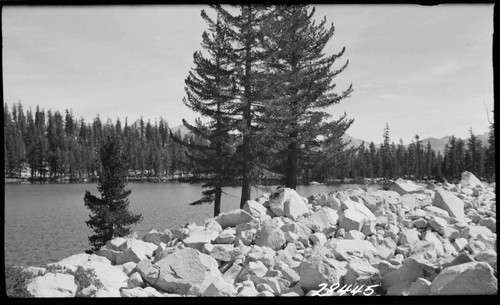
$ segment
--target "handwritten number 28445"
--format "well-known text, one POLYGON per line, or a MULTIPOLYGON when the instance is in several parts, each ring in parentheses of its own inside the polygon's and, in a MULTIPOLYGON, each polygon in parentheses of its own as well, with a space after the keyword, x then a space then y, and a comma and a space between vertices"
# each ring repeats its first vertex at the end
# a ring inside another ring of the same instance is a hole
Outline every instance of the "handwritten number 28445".
MULTIPOLYGON (((363 292, 363 295, 368 296, 372 295, 374 292, 373 288, 374 288, 380 285, 371 285, 366 287, 364 291, 363 290, 364 285, 358 286, 352 288, 352 284, 348 285, 344 285, 336 292, 341 296, 346 293, 349 292, 353 295, 363 292)), ((328 284, 324 283, 320 284, 321 289, 313 294, 313 296, 328 296, 333 294, 340 286, 340 284, 338 283, 333 284, 328 288, 328 284)))

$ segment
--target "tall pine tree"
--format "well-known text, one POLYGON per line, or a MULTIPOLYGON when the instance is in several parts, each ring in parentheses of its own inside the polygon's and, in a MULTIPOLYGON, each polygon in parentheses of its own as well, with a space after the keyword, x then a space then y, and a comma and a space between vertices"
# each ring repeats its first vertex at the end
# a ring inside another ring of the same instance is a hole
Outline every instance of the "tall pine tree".
POLYGON ((185 81, 186 85, 186 97, 183 101, 186 106, 209 120, 204 124, 199 118, 193 126, 183 119, 183 124, 196 136, 202 139, 207 145, 194 143, 189 146, 193 149, 189 156, 204 172, 212 175, 203 186, 202 198, 190 204, 195 205, 214 202, 214 217, 222 211, 220 206, 223 186, 230 184, 234 181, 234 137, 230 134, 236 128, 234 118, 237 105, 234 101, 236 93, 236 86, 233 76, 234 72, 231 59, 227 56, 231 53, 231 46, 224 30, 219 13, 214 22, 203 9, 201 15, 208 25, 208 32, 204 32, 202 38, 202 47, 208 55, 206 58, 201 52, 194 52, 194 67, 185 81))
POLYGON ((127 165, 125 152, 119 138, 117 137, 109 137, 101 143, 99 156, 101 166, 97 189, 101 194, 101 198, 96 197, 86 190, 84 200, 85 206, 89 208, 91 212, 90 219, 85 223, 96 233, 88 238, 93 248, 87 252, 97 251, 110 240, 116 237, 122 237, 131 233, 130 226, 142 220, 142 214, 134 215, 129 210, 129 200, 126 198, 131 194, 131 190, 125 189, 127 182, 127 165))
POLYGON ((263 99, 265 101, 263 126, 264 134, 282 147, 286 159, 285 167, 286 187, 296 189, 299 166, 299 160, 307 158, 307 153, 315 152, 307 148, 318 146, 338 145, 342 143, 342 136, 347 128, 352 124, 353 120, 347 120, 345 114, 337 121, 326 121, 331 115, 325 112, 325 108, 332 106, 349 96, 352 91, 352 85, 340 94, 333 92, 335 85, 332 80, 347 67, 348 61, 338 69, 333 69, 334 64, 344 53, 345 47, 337 54, 327 56, 323 52, 334 33, 333 23, 328 29, 325 18, 317 24, 314 20, 315 9, 305 5, 279 6, 273 7, 268 18, 263 21, 263 31, 262 44, 265 51, 264 63, 265 73, 263 88, 265 88, 263 99))

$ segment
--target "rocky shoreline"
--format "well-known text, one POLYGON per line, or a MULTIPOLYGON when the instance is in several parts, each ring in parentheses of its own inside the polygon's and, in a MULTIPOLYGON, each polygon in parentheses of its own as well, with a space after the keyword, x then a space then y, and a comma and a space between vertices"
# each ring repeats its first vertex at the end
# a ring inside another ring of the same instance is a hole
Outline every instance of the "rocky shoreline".
POLYGON ((39 267, 25 267, 35 275, 26 288, 34 297, 137 297, 224 296, 405 295, 482 295, 497 294, 496 210, 495 184, 485 184, 468 172, 464 172, 459 184, 440 183, 424 185, 398 179, 386 191, 369 187, 348 189, 304 198, 291 189, 281 188, 272 193, 247 201, 244 208, 230 211, 204 221, 202 225, 191 223, 173 230, 151 231, 140 238, 136 235, 110 240, 104 248, 93 254, 77 254, 50 265, 63 267, 56 270, 93 269, 96 277, 103 285, 99 288, 91 285, 78 292, 73 275, 48 271, 39 267))

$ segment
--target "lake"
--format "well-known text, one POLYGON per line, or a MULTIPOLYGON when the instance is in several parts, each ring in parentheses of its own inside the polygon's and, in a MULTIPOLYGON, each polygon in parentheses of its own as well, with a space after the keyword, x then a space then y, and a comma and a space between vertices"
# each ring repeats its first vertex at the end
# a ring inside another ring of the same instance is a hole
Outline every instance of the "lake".
MULTIPOLYGON (((58 261, 71 255, 81 253, 90 248, 88 237, 94 233, 86 226, 85 221, 89 219, 89 210, 85 207, 83 199, 86 190, 99 197, 96 184, 5 184, 5 199, 4 244, 5 264, 39 266, 58 261)), ((162 230, 178 227, 190 222, 201 224, 203 220, 213 216, 213 204, 191 206, 187 204, 200 198, 202 188, 200 184, 170 182, 166 183, 129 183, 126 187, 132 190, 129 209, 134 213, 142 213, 144 221, 131 227, 140 237, 152 229, 162 230)), ((221 212, 239 208, 240 187, 229 187, 224 189, 221 205, 221 212)), ((312 194, 323 193, 360 185, 348 184, 337 185, 297 186, 297 193, 306 197, 312 194)), ((261 195, 264 190, 252 189, 252 199, 261 195)))

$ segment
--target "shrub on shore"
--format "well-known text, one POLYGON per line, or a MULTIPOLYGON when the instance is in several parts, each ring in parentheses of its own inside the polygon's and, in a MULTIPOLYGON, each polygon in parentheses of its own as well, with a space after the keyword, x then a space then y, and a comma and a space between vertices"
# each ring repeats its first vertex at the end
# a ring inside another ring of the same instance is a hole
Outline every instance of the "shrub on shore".
POLYGON ((15 266, 5 266, 5 276, 6 296, 13 298, 24 298, 33 297, 26 289, 28 282, 34 277, 32 273, 25 271, 23 267, 15 266))
MULTIPOLYGON (((6 293, 8 297, 15 298, 26 298, 33 297, 27 289, 27 285, 36 275, 28 271, 25 271, 24 267, 18 266, 5 266, 5 275, 6 293)), ((77 286, 77 295, 84 289, 92 285, 98 289, 104 286, 102 282, 97 277, 93 269, 85 269, 80 265, 75 271, 56 265, 52 265, 50 266, 45 266, 46 271, 42 274, 38 274, 42 276, 48 273, 60 273, 74 275, 74 281, 77 286)))

